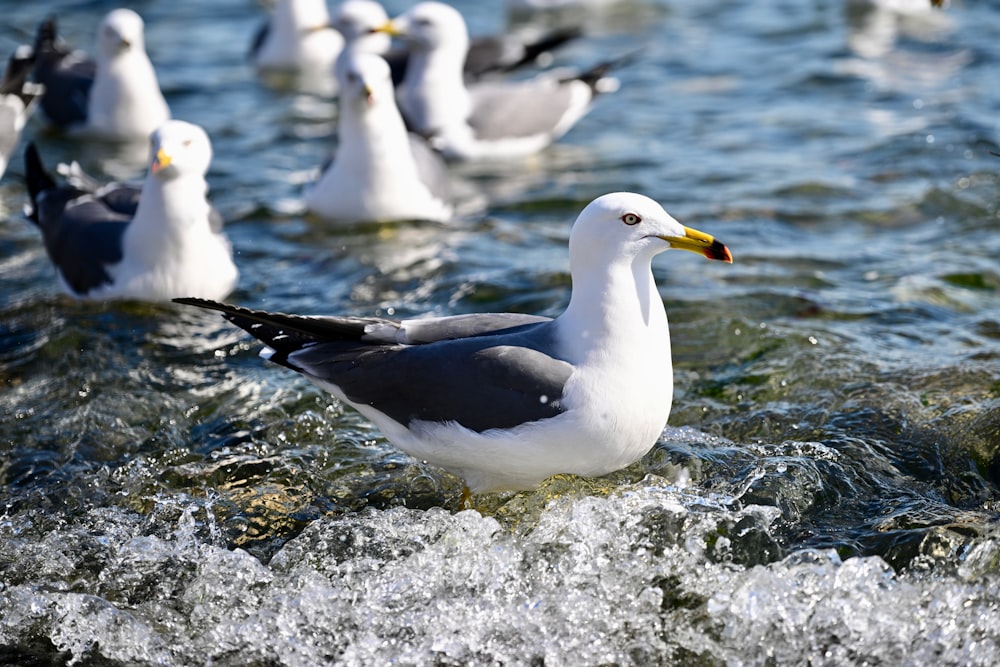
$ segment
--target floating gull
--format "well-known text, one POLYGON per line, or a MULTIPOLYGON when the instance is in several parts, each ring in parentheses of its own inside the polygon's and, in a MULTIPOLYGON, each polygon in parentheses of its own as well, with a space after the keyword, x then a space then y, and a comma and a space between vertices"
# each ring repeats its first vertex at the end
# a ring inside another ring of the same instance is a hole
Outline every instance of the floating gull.
POLYGON ((10 157, 18 143, 21 133, 35 105, 36 100, 43 90, 41 85, 32 83, 27 80, 33 66, 33 58, 30 47, 24 46, 17 49, 10 57, 0 85, 0 177, 3 176, 10 157))
POLYGON ((405 77, 398 91, 400 108, 410 127, 427 138, 450 159, 470 159, 523 156, 539 151, 561 136, 587 112, 595 94, 616 84, 603 76, 606 65, 576 76, 560 77, 546 74, 527 81, 494 81, 465 84, 462 70, 468 48, 467 30, 461 14, 450 6, 437 2, 421 2, 380 29, 405 39, 411 53, 405 77))
POLYGON ((731 263, 730 250, 707 234, 682 226, 652 199, 633 193, 613 193, 594 200, 578 216, 568 240, 573 291, 566 311, 555 319, 516 314, 480 314, 402 321, 374 318, 296 316, 252 310, 200 299, 182 299, 178 302, 222 311, 227 319, 268 345, 262 356, 301 373, 369 418, 404 452, 461 476, 471 492, 529 489, 557 472, 596 477, 626 467, 651 450, 666 423, 672 400, 673 380, 667 317, 651 271, 653 256, 672 247, 688 250, 731 263))
POLYGON ((376 30, 388 21, 388 16, 383 6, 375 0, 345 0, 334 9, 331 19, 332 26, 343 36, 345 47, 351 50, 386 55, 391 47, 391 37, 376 30))
POLYGON ((330 79, 334 64, 344 45, 344 37, 331 26, 329 13, 325 0, 278 0, 267 23, 259 31, 251 49, 251 56, 255 65, 259 70, 311 75, 321 75, 330 79))
POLYGON ((143 19, 130 9, 116 9, 107 14, 98 30, 97 61, 92 61, 82 52, 68 49, 57 41, 55 19, 50 17, 39 26, 34 49, 36 62, 34 78, 46 88, 40 106, 45 115, 56 125, 98 136, 124 140, 144 139, 170 118, 169 108, 161 92, 153 66, 145 51, 143 19))
POLYGON ((338 127, 339 145, 334 159, 306 194, 305 203, 308 210, 324 218, 347 222, 380 222, 398 220, 449 220, 452 212, 446 166, 421 138, 409 134, 397 107, 388 64, 378 54, 346 52, 338 62, 337 73, 341 91, 338 127))
MULTIPOLYGON (((552 51, 582 34, 578 28, 561 28, 533 36, 514 33, 502 33, 471 38, 463 66, 463 76, 468 80, 475 80, 492 73, 507 72, 537 62, 552 51)), ((378 30, 390 20, 383 6, 374 0, 346 0, 333 11, 332 24, 344 37, 347 44, 354 48, 383 55, 391 66, 394 84, 398 86, 403 81, 409 59, 409 48, 391 49, 389 35, 378 30)))
POLYGON ((40 227, 48 254, 56 268, 62 288, 73 297, 89 299, 137 299, 161 302, 180 295, 199 295, 206 298, 224 298, 234 288, 238 276, 228 239, 223 235, 221 218, 206 199, 207 185, 205 178, 212 155, 209 139, 200 127, 181 121, 169 121, 152 134, 152 162, 149 174, 141 187, 114 183, 102 186, 85 174, 75 163, 68 168, 67 183, 59 186, 44 169, 33 143, 26 150, 26 177, 30 200, 26 215, 40 227))

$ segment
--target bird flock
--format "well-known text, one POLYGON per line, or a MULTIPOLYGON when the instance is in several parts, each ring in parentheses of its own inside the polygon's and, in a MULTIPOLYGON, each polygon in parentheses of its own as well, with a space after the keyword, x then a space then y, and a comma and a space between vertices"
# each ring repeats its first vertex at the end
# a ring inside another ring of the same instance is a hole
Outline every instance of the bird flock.
MULTIPOLYGON (((343 0, 330 12, 325 0, 277 0, 267 21, 252 40, 248 55, 261 80, 321 81, 323 93, 338 99, 337 151, 302 192, 301 207, 311 217, 337 224, 422 220, 448 223, 455 214, 450 162, 474 160, 485 161, 528 156, 553 143, 586 113, 595 97, 617 87, 607 70, 622 63, 609 61, 582 72, 546 71, 513 81, 502 74, 531 63, 582 34, 576 29, 557 29, 529 39, 510 32, 470 39, 464 18, 455 8, 440 2, 420 2, 393 19, 375 0, 343 0)), ((130 8, 110 11, 98 26, 93 56, 61 40, 55 16, 39 24, 33 44, 18 47, 6 69, 0 112, 0 166, 6 166, 28 118, 36 107, 48 125, 68 136, 111 142, 151 141, 153 148, 144 185, 97 182, 75 164, 59 167, 69 176, 60 183, 47 172, 43 158, 30 141, 25 150, 25 176, 30 199, 24 210, 39 228, 63 289, 79 299, 129 298, 158 301, 187 296, 222 299, 235 287, 233 253, 223 233, 219 216, 208 200, 207 174, 212 148, 206 133, 172 116, 145 47, 143 18, 130 8), (166 140, 184 134, 184 142, 166 140)))
MULTIPOLYGON (((674 394, 668 319, 650 268, 654 256, 671 248, 731 263, 731 251, 712 236, 680 224, 655 201, 640 194, 618 192, 596 197, 578 216, 568 237, 572 292, 566 310, 556 318, 507 313, 487 313, 400 321, 377 317, 299 316, 223 304, 240 277, 220 216, 208 199, 207 175, 212 157, 211 140, 201 127, 172 117, 144 45, 144 19, 125 8, 109 12, 97 29, 95 58, 62 43, 54 17, 41 22, 34 43, 15 50, 0 84, 0 169, 5 168, 34 107, 65 134, 110 141, 149 140, 148 174, 141 185, 99 182, 74 163, 61 168, 61 182, 49 174, 34 143, 25 146, 26 217, 37 225, 64 292, 77 299, 168 301, 213 310, 267 345, 261 356, 302 374, 367 417, 402 451, 460 476, 469 492, 530 489, 552 474, 603 475, 634 463, 652 448, 666 424, 674 394)), ((302 209, 319 224, 426 220, 447 223, 456 214, 449 175, 454 162, 512 160, 542 151, 577 123, 600 95, 614 93, 619 83, 608 73, 630 61, 623 55, 580 71, 542 70, 529 77, 506 78, 507 71, 534 63, 568 41, 586 38, 576 30, 559 30, 527 40, 510 33, 470 39, 464 17, 450 4, 424 0, 393 18, 374 0, 343 0, 331 12, 323 0, 276 0, 270 19, 252 41, 249 56, 262 79, 314 80, 339 103, 336 153, 302 194, 302 209)))
MULTIPOLYGON (((569 238, 572 293, 566 312, 554 319, 520 314, 481 314, 402 321, 379 318, 296 316, 222 304, 240 278, 220 216, 207 198, 212 142, 201 127, 172 117, 144 45, 144 20, 131 9, 115 9, 99 25, 94 58, 62 43, 53 17, 39 25, 34 44, 20 48, 12 58, 2 87, 18 119, 2 147, 8 156, 33 107, 66 135, 111 141, 149 139, 148 172, 142 185, 100 182, 72 163, 52 177, 32 141, 25 146, 26 217, 37 225, 63 291, 76 299, 170 301, 214 310, 268 345, 262 356, 301 373, 372 420, 399 449, 460 476, 470 492, 531 488, 552 474, 602 475, 635 462, 655 444, 669 416, 673 385, 667 317, 650 268, 654 256, 673 247, 731 263, 730 250, 710 235, 681 225, 655 201, 636 193, 611 193, 598 197, 579 214, 569 238)), ((345 0, 330 11, 323 0, 277 0, 267 24, 252 41, 249 55, 260 77, 319 78, 338 100, 337 151, 302 195, 302 209, 318 224, 425 220, 447 222, 455 215, 449 175, 454 162, 491 162, 522 158, 546 149, 584 116, 600 95, 615 93, 619 84, 609 73, 629 61, 624 55, 580 71, 544 70, 514 79, 504 75, 583 35, 577 30, 558 30, 527 40, 510 33, 470 39, 463 16, 447 3, 425 1, 392 18, 373 0, 345 0)))

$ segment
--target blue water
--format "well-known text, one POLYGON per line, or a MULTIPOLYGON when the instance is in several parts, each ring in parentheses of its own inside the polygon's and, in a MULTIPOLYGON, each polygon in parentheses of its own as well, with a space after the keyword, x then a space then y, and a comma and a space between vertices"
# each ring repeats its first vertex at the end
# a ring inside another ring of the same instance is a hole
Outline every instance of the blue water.
MULTIPOLYGON (((205 126, 214 144, 210 199, 222 211, 243 274, 232 302, 290 312, 412 315, 507 310, 556 315, 568 301, 567 236, 575 214, 599 193, 631 189, 658 199, 676 218, 723 239, 736 257, 733 266, 667 253, 653 267, 671 319, 677 393, 668 429, 652 452, 628 470, 597 480, 557 476, 532 493, 478 496, 475 510, 460 511, 461 481, 398 452, 366 421, 298 376, 257 358, 259 346, 212 314, 168 306, 77 304, 60 295, 37 232, 19 213, 26 196, 17 159, 0 182, 0 658, 12 664, 231 665, 400 664, 995 665, 1000 660, 1000 236, 997 232, 1000 185, 1000 12, 995 3, 966 0, 936 13, 849 12, 842 2, 625 1, 583 18, 589 36, 559 53, 555 65, 581 66, 638 49, 636 61, 616 72, 621 84, 553 148, 527 161, 456 168, 460 215, 449 225, 401 225, 346 230, 322 226, 299 215, 300 191, 335 146, 335 103, 314 94, 269 88, 258 80, 244 56, 265 9, 251 0, 134 2, 147 24, 147 46, 175 116, 205 126)), ((115 3, 83 2, 4 3, 0 51, 29 40, 44 15, 56 11, 66 40, 90 51, 97 22, 115 3)), ((145 149, 122 150, 61 136, 35 117, 26 130, 48 164, 75 159, 100 178, 141 179, 145 149)), ((456 2, 477 35, 508 25, 501 3, 456 2)))

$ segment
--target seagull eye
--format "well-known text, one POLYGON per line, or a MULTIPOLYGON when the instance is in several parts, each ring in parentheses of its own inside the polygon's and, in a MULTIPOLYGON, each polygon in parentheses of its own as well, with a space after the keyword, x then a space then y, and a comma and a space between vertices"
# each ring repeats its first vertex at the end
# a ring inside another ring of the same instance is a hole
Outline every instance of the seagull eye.
POLYGON ((627 225, 633 226, 641 222, 642 218, 638 215, 633 213, 625 213, 621 218, 622 222, 623 222, 627 225))
POLYGON ((187 147, 191 145, 192 144, 192 140, 190 139, 186 139, 188 140, 183 141, 183 146, 187 147))

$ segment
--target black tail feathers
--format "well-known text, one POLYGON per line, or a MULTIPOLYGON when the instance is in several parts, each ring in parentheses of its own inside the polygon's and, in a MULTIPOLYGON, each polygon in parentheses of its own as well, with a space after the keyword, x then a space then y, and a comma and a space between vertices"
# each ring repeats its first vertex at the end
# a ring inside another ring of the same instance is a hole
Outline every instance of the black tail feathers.
POLYGON ((37 149, 33 142, 29 142, 25 150, 25 178, 30 200, 30 206, 25 209, 26 217, 39 224, 38 209, 38 198, 41 192, 56 187, 56 182, 45 169, 37 149))

